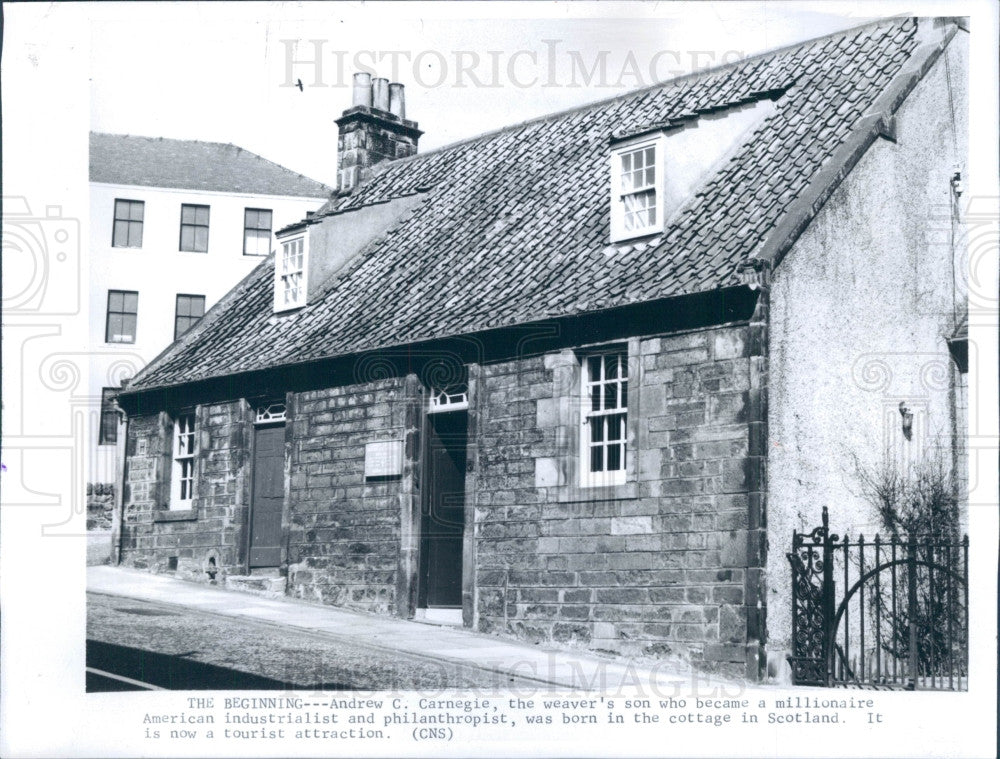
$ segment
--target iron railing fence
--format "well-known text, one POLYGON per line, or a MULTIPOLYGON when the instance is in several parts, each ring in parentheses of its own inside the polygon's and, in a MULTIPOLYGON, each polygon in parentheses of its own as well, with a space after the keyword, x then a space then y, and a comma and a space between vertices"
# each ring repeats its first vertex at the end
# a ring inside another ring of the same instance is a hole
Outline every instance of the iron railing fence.
POLYGON ((821 526, 808 533, 793 533, 792 549, 788 556, 792 570, 792 653, 790 659, 794 684, 898 689, 966 690, 968 686, 968 536, 919 535, 873 539, 841 537, 829 531, 828 511, 824 506, 821 526))

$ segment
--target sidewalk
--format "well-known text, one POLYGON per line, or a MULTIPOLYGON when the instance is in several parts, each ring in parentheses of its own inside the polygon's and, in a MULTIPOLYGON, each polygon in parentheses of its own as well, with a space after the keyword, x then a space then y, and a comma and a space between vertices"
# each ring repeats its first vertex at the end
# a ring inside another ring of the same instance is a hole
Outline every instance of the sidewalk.
POLYGON ((189 607, 200 611, 302 629, 393 651, 399 651, 444 662, 456 662, 535 681, 554 687, 615 693, 635 686, 645 696, 732 696, 747 685, 682 668, 673 663, 610 658, 588 653, 550 649, 498 638, 463 629, 394 619, 313 604, 289 598, 269 599, 134 570, 104 566, 90 566, 87 571, 87 592, 91 592, 189 607))

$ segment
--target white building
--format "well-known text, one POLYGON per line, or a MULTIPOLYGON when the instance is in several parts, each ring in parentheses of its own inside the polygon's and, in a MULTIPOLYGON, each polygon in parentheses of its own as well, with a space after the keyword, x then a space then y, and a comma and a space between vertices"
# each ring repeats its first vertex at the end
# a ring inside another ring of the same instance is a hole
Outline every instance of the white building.
POLYGON ((97 483, 115 481, 118 421, 111 398, 123 379, 128 379, 199 319, 210 307, 264 259, 273 247, 273 232, 318 208, 330 196, 331 188, 231 144, 95 133, 90 134, 90 398, 102 399, 100 416, 92 431, 93 446, 86 480, 97 483))

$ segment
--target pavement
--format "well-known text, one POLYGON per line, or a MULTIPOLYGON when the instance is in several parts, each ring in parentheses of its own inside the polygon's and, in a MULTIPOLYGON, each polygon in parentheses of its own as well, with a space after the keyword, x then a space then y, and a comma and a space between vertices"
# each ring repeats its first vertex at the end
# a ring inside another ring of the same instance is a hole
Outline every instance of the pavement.
POLYGON ((391 651, 398 651, 439 661, 459 663, 538 682, 555 689, 614 692, 635 688, 653 696, 679 696, 697 693, 702 696, 733 695, 747 684, 695 671, 674 662, 607 657, 587 652, 553 648, 506 640, 465 629, 354 612, 290 598, 265 598, 142 571, 110 566, 88 566, 87 592, 194 608, 202 612, 295 628, 391 651))

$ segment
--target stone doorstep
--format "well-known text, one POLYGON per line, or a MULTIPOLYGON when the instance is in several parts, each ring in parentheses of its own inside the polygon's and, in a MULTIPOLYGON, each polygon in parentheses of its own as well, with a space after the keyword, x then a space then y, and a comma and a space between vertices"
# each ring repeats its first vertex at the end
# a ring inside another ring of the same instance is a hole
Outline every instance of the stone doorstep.
POLYGON ((416 610, 413 621, 427 624, 450 627, 456 627, 461 628, 463 624, 461 608, 420 608, 416 610))

